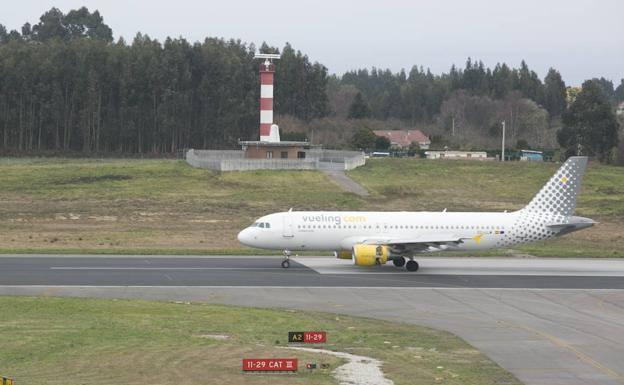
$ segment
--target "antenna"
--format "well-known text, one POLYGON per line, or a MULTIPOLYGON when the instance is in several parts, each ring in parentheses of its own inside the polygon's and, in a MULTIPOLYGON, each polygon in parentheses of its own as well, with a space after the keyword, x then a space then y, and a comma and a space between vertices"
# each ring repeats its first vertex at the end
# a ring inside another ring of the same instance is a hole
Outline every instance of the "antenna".
POLYGON ((265 59, 269 60, 276 59, 280 59, 281 55, 279 54, 269 54, 257 53, 256 55, 255 53, 254 59, 265 59))
POLYGON ((264 65, 266 70, 268 71, 269 70, 269 66, 272 64, 272 60, 275 60, 280 59, 281 55, 279 54, 269 54, 257 53, 259 54, 255 54, 254 59, 265 59, 265 60, 263 64, 264 65))

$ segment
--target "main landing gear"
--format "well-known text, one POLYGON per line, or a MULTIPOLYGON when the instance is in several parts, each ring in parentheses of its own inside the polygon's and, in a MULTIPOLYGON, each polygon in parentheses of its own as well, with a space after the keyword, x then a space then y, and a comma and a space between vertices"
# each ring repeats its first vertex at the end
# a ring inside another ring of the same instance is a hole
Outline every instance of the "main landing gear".
POLYGON ((285 250, 284 249, 283 254, 285 258, 282 262, 281 265, 281 267, 286 269, 290 267, 290 263, 289 259, 291 255, 291 253, 289 250, 285 250))
POLYGON ((411 272, 414 272, 418 270, 419 269, 419 265, 416 261, 412 260, 406 262, 406 269, 411 272))
POLYGON ((402 256, 398 257, 393 258, 393 262, 394 266, 398 267, 402 267, 405 265, 406 261, 404 257, 402 256))
POLYGON ((402 267, 405 266, 407 271, 413 272, 417 271, 419 268, 419 264, 411 258, 410 259, 410 260, 406 262, 406 258, 402 256, 400 256, 392 259, 394 266, 398 267, 402 267))

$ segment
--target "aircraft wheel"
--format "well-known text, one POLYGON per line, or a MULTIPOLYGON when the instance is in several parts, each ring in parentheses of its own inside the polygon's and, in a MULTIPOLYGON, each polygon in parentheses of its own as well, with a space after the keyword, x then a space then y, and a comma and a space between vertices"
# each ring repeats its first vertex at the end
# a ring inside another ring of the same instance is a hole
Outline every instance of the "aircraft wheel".
POLYGON ((405 265, 406 261, 404 257, 400 256, 398 257, 393 258, 393 262, 394 266, 399 267, 401 267, 405 265))
POLYGON ((287 259, 283 261, 282 260, 281 267, 284 268, 285 268, 285 269, 290 267, 290 263, 288 259, 287 259))
POLYGON ((416 261, 412 260, 411 260, 406 263, 406 269, 409 271, 414 272, 418 270, 419 269, 419 265, 416 261))

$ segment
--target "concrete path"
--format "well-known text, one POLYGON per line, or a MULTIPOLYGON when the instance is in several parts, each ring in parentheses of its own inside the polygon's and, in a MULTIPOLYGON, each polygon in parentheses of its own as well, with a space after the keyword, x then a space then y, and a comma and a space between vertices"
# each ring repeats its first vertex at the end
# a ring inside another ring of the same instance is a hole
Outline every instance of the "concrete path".
POLYGON ((338 170, 322 170, 328 177, 342 188, 347 191, 356 194, 360 196, 368 196, 369 194, 367 190, 362 186, 347 176, 344 171, 338 170))

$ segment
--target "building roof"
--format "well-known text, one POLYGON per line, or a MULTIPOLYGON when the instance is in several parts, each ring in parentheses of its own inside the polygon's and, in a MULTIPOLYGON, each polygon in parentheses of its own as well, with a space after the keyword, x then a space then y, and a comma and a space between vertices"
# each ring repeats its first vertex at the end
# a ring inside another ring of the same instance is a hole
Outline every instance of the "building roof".
POLYGON ((430 151, 425 151, 425 154, 433 154, 442 153, 450 155, 457 155, 474 154, 487 155, 487 151, 469 151, 449 150, 428 150, 430 151))
POLYGON ((309 147, 314 146, 309 142, 305 141, 281 141, 277 142, 261 141, 239 141, 239 145, 246 146, 269 147, 309 147))
POLYGON ((396 145, 403 147, 408 147, 412 142, 423 143, 430 143, 429 138, 419 130, 373 130, 374 134, 377 136, 384 136, 390 140, 391 144, 396 145))

